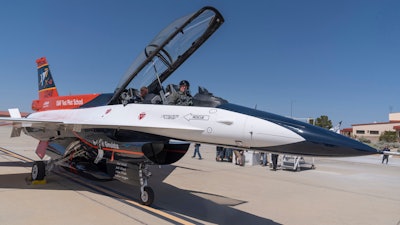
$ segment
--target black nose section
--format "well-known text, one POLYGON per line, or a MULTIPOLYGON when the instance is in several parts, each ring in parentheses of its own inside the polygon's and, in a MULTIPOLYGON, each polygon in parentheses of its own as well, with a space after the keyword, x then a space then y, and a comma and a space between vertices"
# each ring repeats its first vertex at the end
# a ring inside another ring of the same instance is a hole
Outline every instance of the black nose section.
POLYGON ((359 156, 379 153, 377 150, 369 146, 353 140, 345 140, 347 141, 339 140, 341 141, 327 143, 322 140, 316 141, 305 141, 297 143, 273 147, 268 150, 273 151, 280 152, 289 154, 300 155, 321 156, 338 157, 359 156))
POLYGON ((373 154, 378 154, 379 152, 375 149, 358 141, 342 135, 313 125, 289 118, 267 112, 257 110, 229 103, 218 106, 220 108, 245 114, 269 121, 286 128, 296 133, 305 139, 304 141, 285 145, 273 146, 274 147, 257 148, 263 150, 275 152, 299 155, 322 156, 335 156, 339 157, 352 156, 359 156, 373 154))
POLYGON ((281 125, 289 129, 303 137, 306 141, 286 145, 277 147, 275 147, 275 151, 279 149, 287 153, 302 155, 325 156, 334 156, 338 157, 355 156, 359 156, 379 153, 376 149, 369 146, 358 141, 337 133, 318 127, 309 124, 294 120, 290 122, 286 120, 286 122, 281 122, 281 125))

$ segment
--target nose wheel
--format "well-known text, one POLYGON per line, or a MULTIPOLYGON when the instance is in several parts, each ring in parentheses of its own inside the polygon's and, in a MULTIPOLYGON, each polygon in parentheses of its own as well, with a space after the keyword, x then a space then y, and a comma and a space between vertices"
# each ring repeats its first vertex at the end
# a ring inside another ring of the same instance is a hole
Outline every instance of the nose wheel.
POLYGON ((140 196, 141 204, 148 206, 151 205, 154 200, 154 192, 152 188, 148 186, 145 186, 141 192, 140 196))

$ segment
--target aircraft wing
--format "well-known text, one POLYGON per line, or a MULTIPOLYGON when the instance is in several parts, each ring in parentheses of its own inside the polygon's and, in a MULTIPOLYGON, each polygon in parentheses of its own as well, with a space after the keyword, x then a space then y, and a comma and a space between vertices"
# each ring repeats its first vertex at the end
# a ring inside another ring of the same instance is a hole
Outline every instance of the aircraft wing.
POLYGON ((76 132, 79 132, 83 129, 94 129, 98 128, 109 129, 123 129, 147 133, 153 133, 164 134, 166 135, 170 132, 186 132, 184 133, 192 132, 193 134, 197 134, 204 131, 204 129, 199 128, 191 126, 187 126, 179 124, 175 124, 172 127, 171 124, 163 123, 142 123, 139 125, 123 123, 118 123, 106 121, 74 121, 69 119, 51 120, 53 119, 13 118, 0 118, 0 122, 3 122, 3 125, 8 125, 13 126, 11 137, 16 137, 20 136, 21 129, 29 127, 30 128, 61 130, 68 130, 76 132))
POLYGON ((62 125, 62 122, 58 121, 42 120, 33 119, 21 118, 0 118, 0 122, 1 126, 13 126, 13 129, 11 133, 11 137, 19 137, 21 133, 21 131, 23 127, 53 127, 62 125))
POLYGON ((51 125, 58 125, 62 124, 62 122, 57 120, 37 119, 33 119, 23 118, 18 108, 7 109, 11 118, 1 118, 0 116, 0 122, 4 125, 11 125, 15 128, 30 127, 43 127, 51 125))
POLYGON ((35 127, 36 125, 40 127, 42 126, 51 125, 57 125, 63 124, 63 122, 55 120, 47 120, 37 119, 19 118, 0 118, 0 121, 6 123, 4 124, 10 125, 24 127, 35 127))

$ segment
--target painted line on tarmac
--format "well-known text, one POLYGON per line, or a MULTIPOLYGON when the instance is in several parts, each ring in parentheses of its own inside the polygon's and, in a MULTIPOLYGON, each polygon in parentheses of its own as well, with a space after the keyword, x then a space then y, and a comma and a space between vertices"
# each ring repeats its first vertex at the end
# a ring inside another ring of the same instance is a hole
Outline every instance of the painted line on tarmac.
POLYGON ((33 160, 31 159, 16 153, 8 150, 4 148, 0 147, 0 151, 6 154, 7 155, 20 160, 27 162, 33 162, 33 160))
POLYGON ((89 188, 105 195, 116 198, 123 202, 147 212, 160 218, 163 218, 175 224, 178 223, 178 224, 189 225, 196 224, 191 222, 190 222, 178 217, 157 209, 147 206, 141 204, 135 201, 129 199, 125 196, 123 194, 119 194, 114 191, 104 187, 99 186, 90 182, 87 182, 77 178, 77 177, 72 176, 72 174, 55 172, 56 174, 60 176, 65 177, 81 185, 89 188))
MULTIPOLYGON (((176 224, 176 223, 184 225, 194 225, 195 223, 190 222, 178 217, 157 209, 147 206, 141 204, 132 200, 126 199, 128 198, 111 190, 83 181, 78 179, 79 178, 74 177, 67 173, 61 173, 54 171, 52 172, 62 177, 66 178, 79 184, 83 186, 87 187, 100 193, 106 194, 108 196, 117 198, 121 201, 127 204, 135 207, 152 214, 158 217, 163 218, 171 222, 176 224)), ((0 151, 11 157, 27 162, 35 162, 31 159, 11 151, 4 148, 0 147, 0 151)))

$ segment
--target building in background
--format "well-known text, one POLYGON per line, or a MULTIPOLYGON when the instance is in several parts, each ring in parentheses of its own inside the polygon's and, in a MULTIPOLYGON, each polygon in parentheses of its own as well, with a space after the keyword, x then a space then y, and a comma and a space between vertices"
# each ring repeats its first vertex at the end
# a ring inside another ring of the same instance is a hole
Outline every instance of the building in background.
POLYGON ((371 142, 375 142, 379 141, 379 139, 380 135, 384 133, 386 131, 395 131, 397 135, 398 139, 400 136, 399 137, 400 129, 400 114, 399 112, 397 113, 390 113, 389 116, 389 121, 387 122, 379 122, 360 124, 354 124, 353 123, 352 128, 345 128, 341 130, 341 134, 358 139, 360 138, 364 138, 370 140, 371 142))

